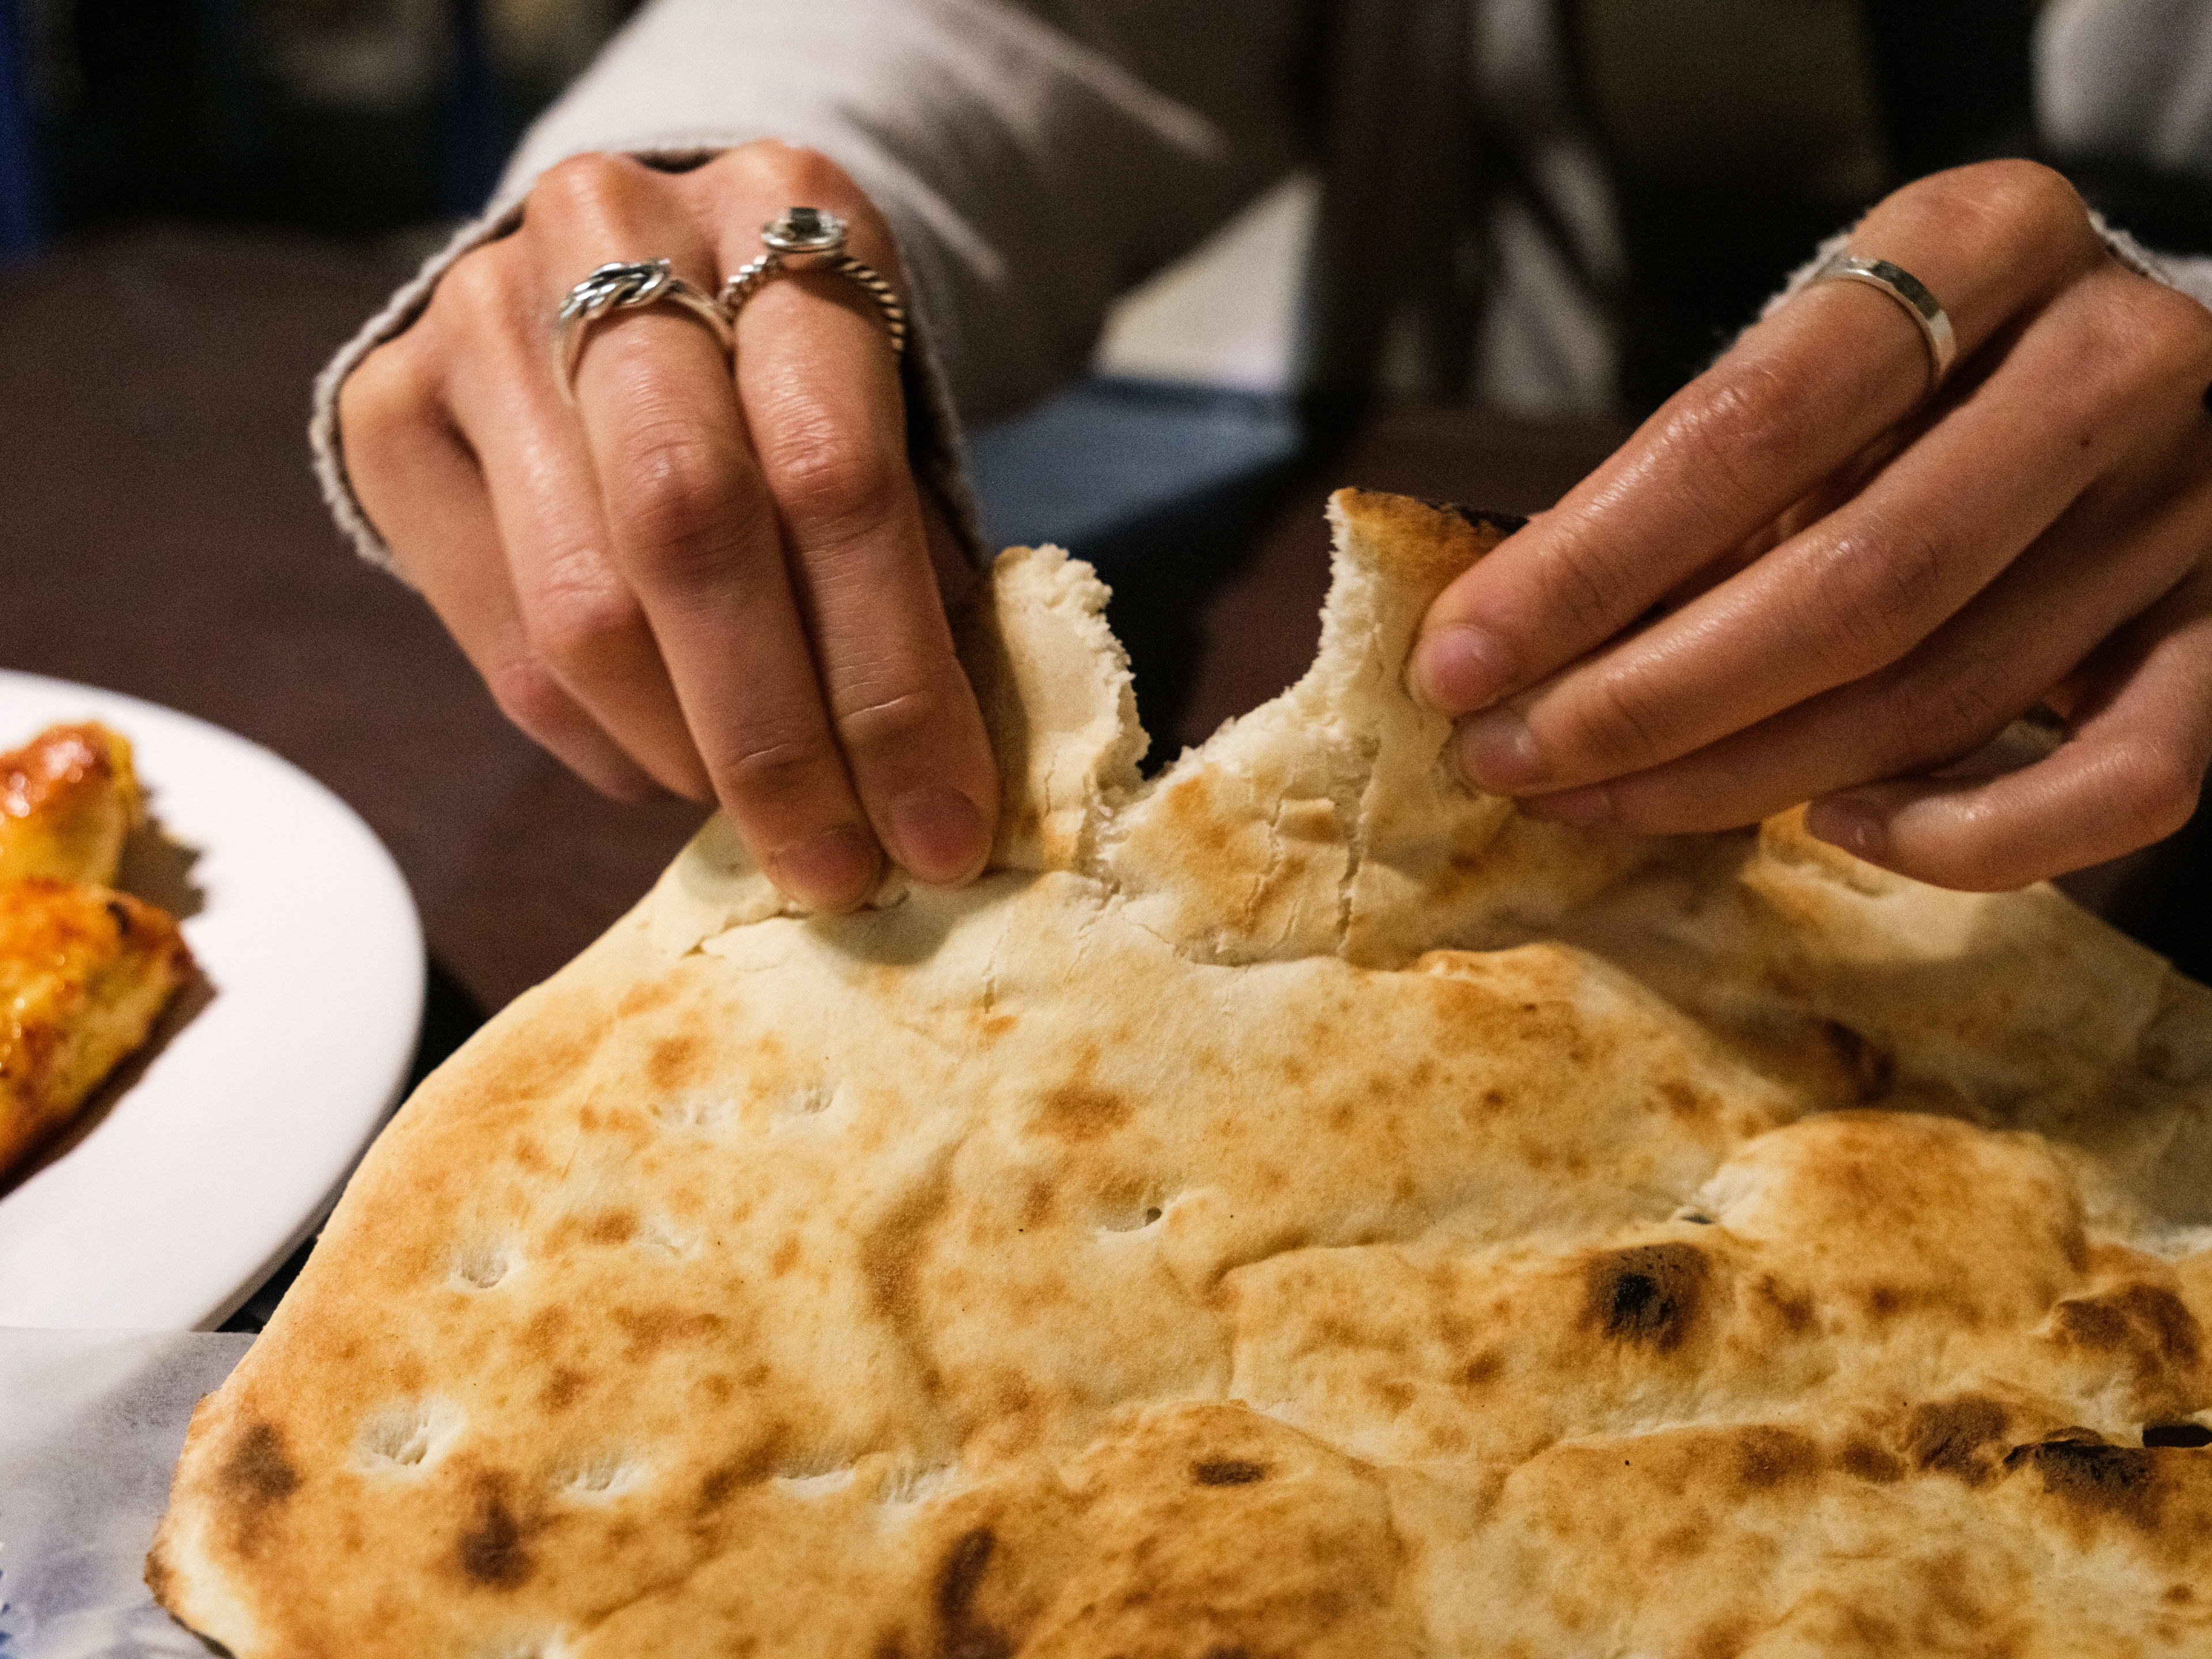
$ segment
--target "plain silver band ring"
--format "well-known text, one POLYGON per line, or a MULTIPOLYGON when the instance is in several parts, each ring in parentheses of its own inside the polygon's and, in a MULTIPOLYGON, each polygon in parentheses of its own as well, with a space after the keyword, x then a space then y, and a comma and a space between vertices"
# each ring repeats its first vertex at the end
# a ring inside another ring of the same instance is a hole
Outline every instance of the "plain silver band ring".
POLYGON ((763 228, 763 240, 768 249, 727 277, 718 295, 722 307, 733 324, 738 309, 761 286, 777 275, 799 270, 821 270, 841 276, 860 289, 875 304, 882 318, 895 358, 903 358, 908 327, 905 307, 893 287, 872 267, 844 252, 845 222, 834 215, 807 208, 794 208, 763 228))
POLYGON ((556 374, 565 401, 574 404, 574 378, 588 326, 612 312, 666 301, 680 306, 710 328, 726 356, 733 349, 729 315, 711 296, 673 274, 670 260, 663 258, 641 262, 603 264, 571 289, 556 313, 554 346, 556 374))
POLYGON ((1815 272, 1813 281, 1844 280, 1861 283, 1881 289, 1904 307, 1919 327, 1929 354, 1931 372, 1928 389, 1931 392, 1942 382, 1955 356, 1955 336, 1947 313, 1926 286, 1902 268, 1887 261, 1837 253, 1827 259, 1815 272))

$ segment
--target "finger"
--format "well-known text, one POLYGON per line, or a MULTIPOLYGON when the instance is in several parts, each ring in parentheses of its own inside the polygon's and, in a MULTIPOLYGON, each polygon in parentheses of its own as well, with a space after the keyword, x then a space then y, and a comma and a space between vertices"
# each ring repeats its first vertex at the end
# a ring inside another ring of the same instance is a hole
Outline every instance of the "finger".
MULTIPOLYGON (((880 858, 835 739, 789 581, 775 513, 739 418, 728 364, 714 334, 678 308, 656 305, 618 313, 592 327, 576 372, 577 404, 606 515, 616 568, 641 601, 715 794, 764 870, 788 893, 816 908, 845 908, 862 900, 876 881, 880 858)), ((614 189, 601 170, 636 164, 595 156, 562 164, 533 192, 556 301, 578 276, 607 260, 670 257, 679 273, 702 288, 714 282, 713 252, 679 211, 647 212, 614 189)))
POLYGON ((480 473, 441 405, 411 348, 404 338, 372 353, 347 380, 339 402, 349 475, 357 498, 391 550, 398 572, 420 591, 462 648, 509 720, 595 788, 617 799, 641 800, 656 793, 654 783, 560 686, 533 653, 520 616, 480 473))
POLYGON ((691 799, 710 799, 711 788, 641 605, 612 567, 606 523, 579 418, 559 392, 543 335, 543 274, 519 238, 473 252, 448 273, 422 325, 442 351, 453 416, 483 476, 520 616, 532 650, 571 696, 665 789, 691 799))
MULTIPOLYGON (((1715 367, 1671 398, 1544 520, 1510 538, 1448 587, 1431 608, 1412 664, 1411 684, 1431 704, 1454 714, 1476 710, 1535 682, 1619 633, 1674 584, 1758 532, 1921 402, 1928 362, 1918 329, 1888 296, 1859 283, 1814 283, 1747 332, 1715 367)), ((1887 198, 1853 233, 1852 251, 1889 259, 1912 271, 1943 301, 1964 357, 2103 256, 2078 198, 2057 174, 2027 162, 1997 162, 1934 176, 1887 198)))
POLYGON ((2077 283, 2045 311, 1967 400, 1952 408, 1855 497, 1763 558, 1625 641, 1465 723, 1455 741, 1461 768, 1479 787, 1513 793, 1563 788, 1620 776, 1681 756, 1830 688, 1851 682, 1898 660, 1997 575, 2100 476, 2202 416, 2197 396, 2212 368, 2212 313, 2114 265, 2077 283))
POLYGON ((1883 866, 1936 884, 1975 890, 2003 890, 2120 856, 2178 830, 2196 809, 2212 746, 2212 583, 2200 574, 2128 633, 2090 673, 2098 698, 2075 723, 2073 737, 2046 759, 1988 781, 1920 780, 1881 784, 1814 802, 1806 817, 1808 831, 1883 866))
MULTIPOLYGON (((872 824, 896 861, 925 882, 961 882, 978 873, 988 852, 997 798, 996 773, 975 696, 957 660, 933 564, 921 501, 906 458, 903 406, 896 366, 879 313, 857 286, 831 273, 796 273, 771 281, 749 298, 737 319, 736 382, 769 492, 775 501, 838 740, 872 824)), ((792 151, 726 158, 733 165, 777 165, 780 187, 805 192, 799 199, 851 217, 851 251, 897 284, 890 238, 857 192, 827 161, 792 151)), ((733 267, 758 249, 750 227, 734 227, 723 258, 733 267)))
POLYGON ((1654 834, 1716 830, 1753 822, 1808 799, 1877 780, 1924 772, 1978 750, 2062 684, 2106 640, 2173 589, 2212 542, 2212 435, 2198 430, 2175 459, 2197 482, 2185 494, 2170 495, 2166 470, 2119 501, 2107 489, 2086 498, 1987 591, 1907 657, 1881 673, 1839 688, 1667 765, 1593 787, 1535 798, 1525 805, 1534 817, 1587 823, 1603 821, 1654 834))

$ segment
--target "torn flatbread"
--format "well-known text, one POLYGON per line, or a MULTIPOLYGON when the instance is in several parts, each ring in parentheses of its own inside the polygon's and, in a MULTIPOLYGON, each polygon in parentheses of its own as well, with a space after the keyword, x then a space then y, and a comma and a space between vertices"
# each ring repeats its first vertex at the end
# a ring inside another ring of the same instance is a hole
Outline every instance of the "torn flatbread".
POLYGON ((1426 601, 1498 534, 1457 513, 1346 491, 1322 651, 1298 685, 1144 783, 1129 678, 1090 571, 1049 550, 1005 556, 963 641, 1002 761, 1006 807, 991 873, 962 891, 890 888, 856 915, 795 916, 712 823, 632 915, 482 1031, 408 1103, 356 1176, 306 1272, 234 1377, 198 1410, 148 1574, 166 1607, 243 1659, 331 1655, 516 1659, 747 1655, 927 1659, 1412 1659, 1412 1656, 2205 1655, 2212 1642, 2212 995, 2046 889, 1981 896, 1921 887, 1808 839, 1793 814, 1740 835, 1654 839, 1537 823, 1446 773, 1446 723, 1407 697, 1402 665, 1426 601))

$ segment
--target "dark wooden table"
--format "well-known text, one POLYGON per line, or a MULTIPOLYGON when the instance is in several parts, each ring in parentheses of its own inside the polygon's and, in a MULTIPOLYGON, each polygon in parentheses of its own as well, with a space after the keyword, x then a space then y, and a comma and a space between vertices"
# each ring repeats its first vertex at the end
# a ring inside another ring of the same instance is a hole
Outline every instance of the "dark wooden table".
MULTIPOLYGON (((0 278, 0 662, 117 689, 198 714, 260 742, 315 775, 355 806, 394 852, 413 888, 447 985, 487 1013, 559 967, 637 898, 696 824, 698 810, 682 804, 631 808, 601 800, 507 725, 428 610, 407 588, 355 560, 331 527, 306 470, 303 433, 309 381, 325 357, 405 273, 399 262, 319 244, 178 231, 137 233, 72 250, 0 278)), ((1387 410, 1336 460, 1328 479, 1518 512, 1546 506, 1609 449, 1620 433, 1601 425, 1528 426, 1466 410, 1387 410)), ((1194 690, 1179 729, 1154 738, 1167 753, 1282 689, 1309 660, 1327 574, 1319 481, 1289 500, 1243 569, 1208 605, 1194 690)))

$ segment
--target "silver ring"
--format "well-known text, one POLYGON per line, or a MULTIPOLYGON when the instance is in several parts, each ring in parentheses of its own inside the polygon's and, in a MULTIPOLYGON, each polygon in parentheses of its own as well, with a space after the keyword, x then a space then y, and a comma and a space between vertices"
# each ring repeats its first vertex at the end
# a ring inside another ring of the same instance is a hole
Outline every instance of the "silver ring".
POLYGON ((762 240, 767 250, 728 276, 719 294, 721 307, 732 322, 744 302, 772 276, 801 270, 823 270, 842 276, 860 289, 873 301, 883 319, 895 357, 903 356, 908 331, 906 311, 895 289, 874 269, 844 252, 848 224, 839 216, 812 207, 795 206, 763 227, 762 240))
POLYGON ((1842 280, 1857 282, 1879 289, 1904 307, 1919 328, 1929 355, 1931 372, 1928 389, 1931 393, 1943 380, 1955 356, 1955 338, 1948 316, 1925 285, 1899 266, 1885 260, 1860 258, 1838 252, 1822 263, 1812 281, 1842 280))
POLYGON ((588 325, 612 312, 667 301, 678 304, 711 328, 726 356, 732 349, 732 337, 729 316, 712 297, 674 274, 670 260, 662 258, 635 263, 613 262, 599 266, 571 289, 556 313, 554 348, 556 375, 565 400, 574 403, 574 377, 588 325))

